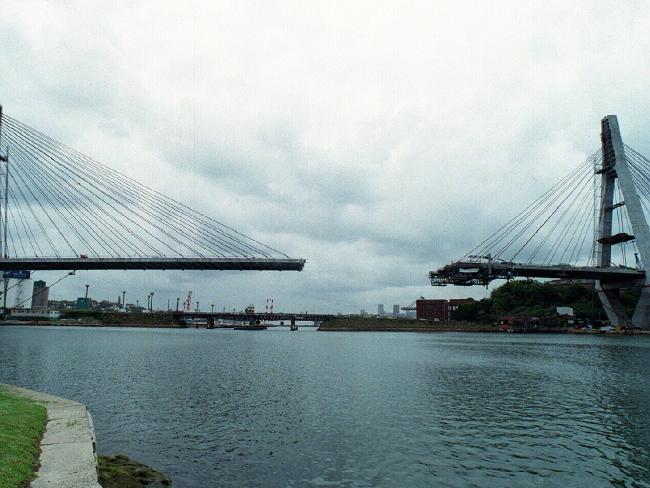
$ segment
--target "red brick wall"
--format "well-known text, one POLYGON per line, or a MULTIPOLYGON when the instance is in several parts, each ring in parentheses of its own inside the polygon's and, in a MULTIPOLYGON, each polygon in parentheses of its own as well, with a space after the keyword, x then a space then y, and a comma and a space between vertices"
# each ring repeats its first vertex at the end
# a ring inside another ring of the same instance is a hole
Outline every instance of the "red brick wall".
POLYGON ((449 306, 456 307, 460 306, 461 305, 472 303, 475 301, 473 298, 460 298, 458 299, 449 299, 449 306))
POLYGON ((417 319, 447 321, 449 316, 448 311, 448 301, 443 299, 427 300, 416 300, 416 315, 417 319))

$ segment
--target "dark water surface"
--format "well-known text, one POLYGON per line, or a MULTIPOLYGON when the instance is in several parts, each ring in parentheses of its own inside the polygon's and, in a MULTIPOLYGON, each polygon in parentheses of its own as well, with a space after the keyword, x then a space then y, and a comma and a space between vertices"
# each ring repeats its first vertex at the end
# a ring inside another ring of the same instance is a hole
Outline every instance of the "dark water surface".
POLYGON ((0 327, 0 380, 85 402, 93 414, 100 453, 125 453, 168 473, 178 487, 249 486, 279 487, 290 486, 407 487, 650 486, 650 338, 475 334, 354 333, 322 333, 303 331, 168 330, 0 327))

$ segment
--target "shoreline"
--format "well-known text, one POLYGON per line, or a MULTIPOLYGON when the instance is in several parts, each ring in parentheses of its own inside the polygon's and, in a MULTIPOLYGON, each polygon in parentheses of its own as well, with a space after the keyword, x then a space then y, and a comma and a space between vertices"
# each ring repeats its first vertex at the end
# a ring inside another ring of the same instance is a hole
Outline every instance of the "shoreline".
MULTIPOLYGON (((403 332, 426 333, 499 333, 526 334, 551 334, 645 336, 650 335, 650 330, 641 330, 601 331, 597 329, 551 328, 524 329, 508 331, 502 331, 497 325, 471 323, 467 322, 438 322, 420 321, 405 319, 380 319, 337 317, 321 325, 316 330, 320 332, 403 332)), ((197 327, 179 324, 113 323, 84 322, 8 321, 0 321, 0 327, 53 327, 70 328, 74 327, 87 328, 125 328, 148 329, 205 329, 209 330, 226 329, 232 329, 232 326, 208 328, 204 326, 197 327)))
POLYGON ((10 324, 0 324, 0 327, 4 326, 9 327, 17 327, 21 326, 26 327, 51 327, 68 328, 72 327, 95 328, 130 328, 153 329, 181 329, 190 328, 190 327, 162 325, 125 324, 59 324, 37 323, 12 323, 10 324))
POLYGON ((164 473, 122 454, 114 455, 98 455, 94 424, 90 413, 84 404, 71 400, 46 393, 12 385, 0 383, 1 390, 24 401, 33 403, 45 409, 43 429, 38 440, 38 450, 31 479, 27 486, 31 488, 161 488, 174 486, 172 480, 164 473))
POLYGON ((40 326, 63 327, 67 327, 106 328, 111 327, 150 328, 176 329, 191 328, 187 326, 179 324, 153 324, 133 323, 106 323, 84 322, 57 322, 53 321, 49 322, 43 321, 0 321, 0 327, 5 326, 23 326, 36 327, 40 326))
POLYGON ((452 328, 412 328, 398 327, 396 328, 339 328, 319 329, 319 332, 404 332, 427 333, 451 333, 510 334, 549 334, 560 335, 564 334, 579 335, 596 335, 639 336, 650 336, 650 331, 640 330, 642 331, 616 332, 614 331, 608 332, 596 330, 572 329, 562 330, 537 330, 517 331, 509 332, 497 330, 474 329, 452 328))
POLYGON ((322 326, 317 330, 320 332, 415 332, 419 333, 450 332, 461 332, 484 333, 497 333, 501 331, 484 328, 473 329, 448 327, 359 327, 361 328, 349 327, 323 328, 322 326))
POLYGON ((44 430, 39 443, 40 451, 38 459, 38 467, 29 486, 33 488, 61 487, 102 488, 98 481, 95 432, 91 416, 85 405, 75 401, 41 392, 3 383, 1 387, 12 394, 29 400, 44 407, 46 411, 46 421, 44 430))
POLYGON ((506 331, 501 330, 499 326, 495 325, 453 321, 445 322, 434 322, 403 319, 370 318, 354 317, 337 317, 321 325, 317 330, 323 332, 403 332, 436 333, 449 332, 462 333, 541 334, 606 335, 629 336, 636 335, 643 336, 650 335, 650 330, 637 330, 605 331, 594 329, 578 329, 567 327, 561 327, 520 328, 516 330, 506 331))

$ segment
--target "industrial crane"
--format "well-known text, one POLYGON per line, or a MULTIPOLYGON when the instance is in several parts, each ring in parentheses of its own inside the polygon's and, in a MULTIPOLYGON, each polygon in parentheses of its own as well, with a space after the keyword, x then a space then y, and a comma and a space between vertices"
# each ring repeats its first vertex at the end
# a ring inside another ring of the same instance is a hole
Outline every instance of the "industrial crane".
POLYGON ((403 311, 416 311, 416 304, 417 300, 423 300, 425 299, 422 295, 421 297, 417 299, 407 306, 402 306, 401 309, 403 311))
POLYGON ((185 312, 189 312, 191 311, 192 303, 192 291, 189 291, 186 300, 184 301, 182 311, 185 312))

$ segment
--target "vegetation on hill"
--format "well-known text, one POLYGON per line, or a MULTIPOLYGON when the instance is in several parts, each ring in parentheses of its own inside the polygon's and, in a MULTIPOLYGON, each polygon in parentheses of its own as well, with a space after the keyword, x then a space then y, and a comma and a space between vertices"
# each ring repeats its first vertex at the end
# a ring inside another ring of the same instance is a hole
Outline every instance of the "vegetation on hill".
POLYGON ((40 439, 45 429, 47 415, 45 407, 29 400, 15 396, 0 388, 0 488, 16 488, 27 486, 31 479, 38 463, 40 439))
MULTIPOLYGON (((545 282, 522 280, 513 280, 493 290, 490 297, 473 303, 461 305, 452 315, 452 319, 483 322, 494 322, 499 316, 516 315, 522 315, 534 317, 547 317, 556 315, 556 307, 564 306, 573 308, 576 317, 587 319, 602 320, 606 319, 604 311, 596 293, 593 289, 577 284, 565 286, 560 286, 545 282)), ((621 300, 629 314, 633 312, 638 295, 630 290, 624 290, 621 294, 621 300)))

